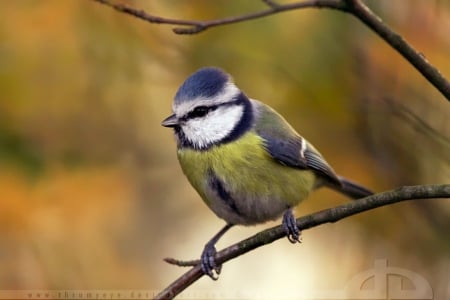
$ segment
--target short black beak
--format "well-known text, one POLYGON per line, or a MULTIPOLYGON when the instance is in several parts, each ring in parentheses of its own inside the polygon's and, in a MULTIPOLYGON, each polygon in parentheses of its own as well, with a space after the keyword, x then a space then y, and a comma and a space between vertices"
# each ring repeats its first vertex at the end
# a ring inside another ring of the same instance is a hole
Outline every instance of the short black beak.
POLYGON ((175 126, 179 125, 179 121, 175 114, 171 115, 162 121, 161 125, 165 127, 177 127, 175 126))

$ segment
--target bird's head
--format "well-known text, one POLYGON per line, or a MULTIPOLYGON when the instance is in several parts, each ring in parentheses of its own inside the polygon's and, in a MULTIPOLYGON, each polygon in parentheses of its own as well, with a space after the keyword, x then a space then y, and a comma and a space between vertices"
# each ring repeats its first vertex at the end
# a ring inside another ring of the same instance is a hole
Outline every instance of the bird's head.
POLYGON ((162 122, 162 126, 174 128, 180 148, 184 146, 202 150, 218 144, 231 141, 237 138, 248 129, 252 119, 251 104, 248 98, 239 89, 233 82, 232 77, 219 68, 211 67, 207 67, 199 70, 188 77, 178 90, 175 96, 172 108, 173 114, 167 118, 162 122))

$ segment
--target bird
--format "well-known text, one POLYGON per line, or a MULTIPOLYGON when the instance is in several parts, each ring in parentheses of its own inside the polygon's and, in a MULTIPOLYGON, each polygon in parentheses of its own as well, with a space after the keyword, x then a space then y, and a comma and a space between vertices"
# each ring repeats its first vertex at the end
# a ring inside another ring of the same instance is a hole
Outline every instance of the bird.
POLYGON ((282 218, 282 225, 290 242, 296 243, 301 241, 301 234, 297 226, 293 209, 314 190, 324 186, 335 190, 353 199, 363 198, 373 194, 370 190, 337 174, 315 147, 304 138, 278 113, 274 109, 260 101, 250 98, 236 86, 231 75, 217 67, 203 67, 192 74, 182 83, 175 95, 172 107, 172 114, 163 120, 161 125, 173 129, 177 145, 177 157, 184 175, 206 204, 217 216, 225 221, 226 225, 205 244, 200 260, 202 272, 217 281, 222 266, 215 262, 216 243, 234 225, 255 225, 282 218))

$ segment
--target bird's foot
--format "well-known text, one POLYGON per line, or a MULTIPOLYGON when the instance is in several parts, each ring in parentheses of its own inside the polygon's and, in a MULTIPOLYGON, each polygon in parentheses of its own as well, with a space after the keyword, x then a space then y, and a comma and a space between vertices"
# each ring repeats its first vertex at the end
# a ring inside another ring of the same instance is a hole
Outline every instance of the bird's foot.
POLYGON ((291 207, 284 213, 283 217, 282 224, 286 232, 288 240, 292 243, 301 243, 301 233, 296 223, 296 220, 291 207))
POLYGON ((200 260, 203 273, 209 276, 212 280, 217 280, 219 275, 221 271, 221 265, 217 265, 215 261, 216 249, 214 245, 214 244, 207 243, 201 255, 201 259, 200 260))

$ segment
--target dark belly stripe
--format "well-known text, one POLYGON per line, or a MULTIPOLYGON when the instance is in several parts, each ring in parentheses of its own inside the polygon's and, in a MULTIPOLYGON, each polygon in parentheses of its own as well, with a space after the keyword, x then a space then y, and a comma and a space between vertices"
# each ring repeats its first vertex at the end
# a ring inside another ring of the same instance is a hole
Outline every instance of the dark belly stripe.
POLYGON ((234 200, 231 196, 229 192, 225 189, 224 184, 215 174, 211 169, 209 172, 209 184, 210 186, 224 202, 232 211, 238 215, 242 215, 238 208, 237 208, 236 204, 234 200))

